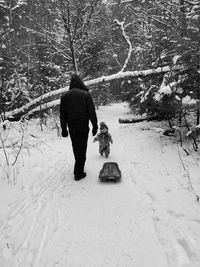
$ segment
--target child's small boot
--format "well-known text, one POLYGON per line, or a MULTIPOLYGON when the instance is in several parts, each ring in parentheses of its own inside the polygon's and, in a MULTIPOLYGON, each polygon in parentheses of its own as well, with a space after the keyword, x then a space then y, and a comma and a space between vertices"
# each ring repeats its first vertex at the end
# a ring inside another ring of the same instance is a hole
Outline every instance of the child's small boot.
POLYGON ((99 148, 99 152, 102 157, 103 155, 103 150, 100 146, 99 148))
POLYGON ((109 154, 109 152, 107 151, 105 151, 105 157, 108 158, 109 154))

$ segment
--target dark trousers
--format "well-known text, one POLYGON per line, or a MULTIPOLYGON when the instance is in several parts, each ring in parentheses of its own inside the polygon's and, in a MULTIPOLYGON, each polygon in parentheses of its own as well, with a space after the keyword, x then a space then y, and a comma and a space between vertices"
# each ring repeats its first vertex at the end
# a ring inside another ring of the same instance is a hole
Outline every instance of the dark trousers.
POLYGON ((77 176, 81 175, 83 173, 86 159, 86 155, 87 147, 88 136, 89 130, 88 123, 79 122, 75 121, 75 122, 69 124, 69 132, 72 143, 73 151, 75 160, 74 169, 74 175, 77 176))

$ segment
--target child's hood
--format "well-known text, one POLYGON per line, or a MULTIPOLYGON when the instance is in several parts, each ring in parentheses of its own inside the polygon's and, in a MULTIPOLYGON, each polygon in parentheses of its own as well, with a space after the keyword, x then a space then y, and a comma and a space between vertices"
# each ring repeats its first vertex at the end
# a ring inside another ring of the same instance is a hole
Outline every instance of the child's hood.
POLYGON ((100 130, 104 128, 107 128, 108 131, 108 127, 105 122, 100 122, 100 130))

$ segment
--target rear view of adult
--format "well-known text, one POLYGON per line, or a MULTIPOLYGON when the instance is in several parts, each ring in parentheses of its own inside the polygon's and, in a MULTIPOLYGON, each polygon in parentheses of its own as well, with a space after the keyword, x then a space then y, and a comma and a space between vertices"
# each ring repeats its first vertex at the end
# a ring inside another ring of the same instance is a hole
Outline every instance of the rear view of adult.
POLYGON ((62 132, 62 137, 68 137, 68 129, 71 138, 73 151, 75 160, 74 169, 74 179, 77 181, 84 178, 86 175, 84 168, 86 159, 87 145, 89 129, 89 121, 91 121, 92 127, 92 133, 94 137, 97 134, 98 126, 97 118, 95 108, 92 98, 88 91, 88 89, 78 75, 74 74, 71 78, 69 89, 70 90, 66 92, 61 96, 60 105, 60 120, 62 132))

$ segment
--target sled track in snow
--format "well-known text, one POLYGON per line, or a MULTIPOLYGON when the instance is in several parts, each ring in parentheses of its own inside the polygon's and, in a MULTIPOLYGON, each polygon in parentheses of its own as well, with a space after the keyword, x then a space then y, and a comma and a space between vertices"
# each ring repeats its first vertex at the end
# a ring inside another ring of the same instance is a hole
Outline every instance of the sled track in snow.
POLYGON ((49 235, 52 240, 59 226, 59 210, 61 206, 62 198, 68 198, 67 188, 70 184, 71 180, 67 180, 66 177, 71 175, 70 171, 71 167, 67 170, 65 169, 72 165, 71 160, 55 163, 55 168, 53 172, 45 178, 43 180, 39 185, 34 186, 31 188, 28 197, 25 195, 17 200, 7 217, 7 221, 2 224, 0 228, 0 262, 9 262, 10 257, 15 259, 10 262, 8 266, 17 266, 21 267, 28 266, 36 266, 34 267, 42 266, 40 262, 42 256, 44 259, 44 252, 46 244, 49 242, 49 235))

